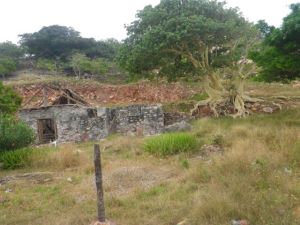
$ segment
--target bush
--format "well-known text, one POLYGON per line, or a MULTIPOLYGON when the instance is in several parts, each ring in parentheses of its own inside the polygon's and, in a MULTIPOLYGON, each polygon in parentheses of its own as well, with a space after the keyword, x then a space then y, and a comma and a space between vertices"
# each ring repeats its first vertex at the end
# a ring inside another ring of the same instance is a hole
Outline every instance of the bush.
POLYGON ((35 138, 34 133, 32 129, 28 127, 25 123, 17 120, 10 116, 5 116, 1 115, 0 120, 0 151, 13 150, 23 148, 28 146, 34 142, 35 138))
POLYGON ((2 163, 2 166, 0 166, 4 169, 14 169, 23 167, 28 165, 29 163, 30 165, 30 156, 32 155, 33 151, 32 149, 19 149, 19 150, 4 152, 0 152, 0 163, 2 163))
POLYGON ((37 61, 36 68, 42 70, 46 70, 52 72, 58 71, 56 70, 58 69, 56 64, 54 60, 46 59, 39 58, 37 61))
POLYGON ((2 115, 1 114, 12 114, 16 112, 20 106, 22 101, 22 99, 12 88, 8 86, 4 86, 2 82, 0 81, 0 116, 2 119, 2 115))
POLYGON ((15 71, 16 69, 16 63, 13 59, 9 58, 5 57, 7 58, 0 58, 0 76, 1 74, 4 78, 4 76, 9 74, 15 71))
POLYGON ((184 133, 168 133, 170 134, 165 134, 158 136, 150 138, 145 142, 144 147, 145 151, 146 151, 157 156, 164 156, 171 155, 183 152, 191 152, 195 150, 197 146, 197 142, 196 137, 190 134, 184 133))

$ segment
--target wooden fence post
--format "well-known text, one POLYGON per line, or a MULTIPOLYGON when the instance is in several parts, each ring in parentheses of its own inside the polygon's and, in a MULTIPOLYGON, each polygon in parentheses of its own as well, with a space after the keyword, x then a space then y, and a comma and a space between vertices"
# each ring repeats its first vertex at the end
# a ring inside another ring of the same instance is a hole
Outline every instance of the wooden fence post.
POLYGON ((98 216, 98 220, 100 223, 104 223, 106 222, 105 217, 105 211, 104 202, 103 191, 102 176, 101 157, 100 150, 100 146, 97 144, 95 144, 94 147, 94 156, 95 174, 95 180, 97 192, 97 200, 98 216))

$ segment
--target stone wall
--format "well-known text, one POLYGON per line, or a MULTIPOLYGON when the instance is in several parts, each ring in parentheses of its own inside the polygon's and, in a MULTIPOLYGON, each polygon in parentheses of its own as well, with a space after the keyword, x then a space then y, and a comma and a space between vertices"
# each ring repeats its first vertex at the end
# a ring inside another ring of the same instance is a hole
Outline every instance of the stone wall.
POLYGON ((92 108, 75 105, 59 105, 55 106, 51 106, 34 109, 24 109, 19 112, 19 117, 33 128, 38 138, 38 119, 51 119, 55 122, 57 130, 57 142, 71 142, 93 140, 97 140, 102 139, 113 133, 121 133, 127 135, 150 135, 162 133, 164 130, 164 114, 160 105, 154 105, 150 106, 144 105, 134 105, 125 107, 107 108, 92 108))
POLYGON ((192 118, 182 113, 176 112, 165 112, 164 115, 164 125, 167 126, 183 121, 188 121, 192 118))
POLYGON ((155 134, 162 133, 164 128, 164 115, 161 106, 132 105, 132 106, 109 109, 109 115, 110 133, 116 133, 142 135, 151 135, 155 134))
POLYGON ((19 111, 19 117, 27 123, 33 128, 36 133, 38 138, 38 119, 53 119, 56 125, 57 131, 57 142, 67 142, 80 141, 100 139, 106 137, 108 133, 106 117, 106 111, 102 109, 96 110, 97 116, 88 115, 89 108, 72 105, 59 105, 57 106, 43 107, 36 109, 27 109, 19 111))

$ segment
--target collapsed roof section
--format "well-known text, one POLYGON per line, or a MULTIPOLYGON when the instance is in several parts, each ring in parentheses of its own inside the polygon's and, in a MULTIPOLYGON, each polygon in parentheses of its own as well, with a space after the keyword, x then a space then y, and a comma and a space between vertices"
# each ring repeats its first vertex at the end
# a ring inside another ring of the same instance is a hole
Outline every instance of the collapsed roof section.
POLYGON ((90 106, 90 104, 84 100, 81 96, 72 90, 67 88, 63 88, 52 85, 42 85, 39 89, 28 98, 22 105, 22 109, 35 108, 45 107, 57 105, 73 105, 90 106))

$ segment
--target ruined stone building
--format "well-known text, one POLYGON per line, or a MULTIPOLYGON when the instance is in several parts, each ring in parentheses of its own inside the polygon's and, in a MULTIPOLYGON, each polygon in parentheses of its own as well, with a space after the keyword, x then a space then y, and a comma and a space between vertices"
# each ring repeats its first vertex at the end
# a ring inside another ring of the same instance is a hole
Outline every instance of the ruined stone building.
POLYGON ((55 89, 47 87, 45 91, 45 87, 39 91, 45 95, 42 100, 37 100, 34 106, 27 107, 25 102, 23 109, 19 111, 19 118, 27 123, 35 131, 37 139, 37 143, 48 143, 55 140, 59 142, 66 142, 94 140, 102 139, 113 133, 119 133, 129 135, 150 135, 162 133, 164 129, 164 114, 161 105, 135 105, 120 107, 92 107, 79 96, 71 90, 67 89, 55 89), (51 91, 56 93, 56 95, 49 97, 51 91))

